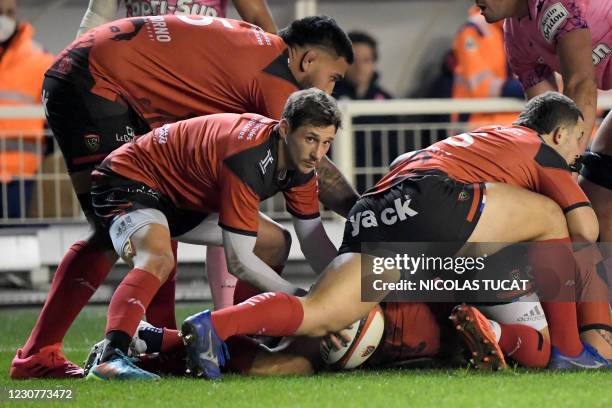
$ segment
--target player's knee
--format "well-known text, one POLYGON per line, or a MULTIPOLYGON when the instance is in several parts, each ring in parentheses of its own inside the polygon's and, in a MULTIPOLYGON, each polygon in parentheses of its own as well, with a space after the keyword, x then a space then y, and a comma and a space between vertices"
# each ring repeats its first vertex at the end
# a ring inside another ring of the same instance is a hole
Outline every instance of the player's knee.
POLYGON ((175 266, 175 263, 173 255, 171 251, 159 254, 149 254, 144 265, 143 264, 142 268, 156 276, 162 283, 166 280, 175 266))

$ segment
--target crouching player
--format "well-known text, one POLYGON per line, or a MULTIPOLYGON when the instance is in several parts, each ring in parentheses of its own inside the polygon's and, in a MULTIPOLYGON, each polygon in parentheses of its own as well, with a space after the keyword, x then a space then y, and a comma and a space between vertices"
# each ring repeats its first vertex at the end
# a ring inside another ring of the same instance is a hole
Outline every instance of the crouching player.
MULTIPOLYGON (((303 298, 277 293, 213 313, 201 313, 188 318, 181 329, 187 335, 190 362, 210 378, 216 378, 218 371, 213 369, 222 356, 223 340, 235 335, 263 332, 275 336, 322 336, 340 330, 369 312, 376 302, 361 302, 361 283, 372 259, 362 252, 361 243, 394 241, 433 242, 455 242, 459 248, 465 243, 496 242, 504 243, 531 242, 529 257, 538 290, 546 289, 553 278, 563 282, 575 280, 575 264, 569 235, 593 242, 598 234, 597 220, 584 194, 572 177, 570 167, 581 153, 582 115, 572 100, 558 93, 550 92, 532 99, 525 107, 516 123, 509 127, 486 127, 439 142, 403 161, 357 202, 350 212, 340 252, 307 296, 303 298), (360 224, 358 217, 368 210, 378 219, 388 207, 396 208, 397 202, 405 213, 391 225, 380 223, 360 224)), ((573 287, 561 286, 541 303, 547 319, 553 351, 549 366, 555 368, 598 368, 610 365, 609 361, 579 337, 573 287)), ((603 316, 601 324, 610 325, 609 316, 603 316)), ((387 295, 381 290, 378 295, 381 300, 387 295)))
POLYGON ((335 100, 322 91, 313 88, 294 93, 289 97, 280 122, 253 114, 222 114, 196 118, 161 127, 114 151, 92 174, 92 200, 98 221, 107 228, 117 254, 133 267, 118 287, 110 301, 106 331, 107 345, 97 365, 90 370, 88 377, 103 379, 120 378, 152 379, 157 377, 133 366, 125 356, 139 321, 151 300, 174 266, 171 238, 184 242, 225 246, 230 273, 259 288, 297 294, 305 292, 283 279, 268 265, 253 253, 257 238, 260 202, 282 191, 287 203, 287 209, 294 217, 294 224, 303 252, 314 270, 321 273, 337 252, 325 232, 319 214, 316 166, 328 150, 341 123, 341 117, 335 100))

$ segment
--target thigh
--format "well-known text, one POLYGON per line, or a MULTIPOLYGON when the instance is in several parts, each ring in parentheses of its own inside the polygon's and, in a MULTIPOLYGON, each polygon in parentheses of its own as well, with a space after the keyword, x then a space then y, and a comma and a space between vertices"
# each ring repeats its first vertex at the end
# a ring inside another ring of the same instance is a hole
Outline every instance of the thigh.
MULTIPOLYGON (((167 219, 161 211, 151 208, 139 209, 127 212, 115 217, 110 223, 109 228, 109 234, 115 250, 117 254, 131 265, 135 255, 155 244, 147 235, 139 232, 143 228, 150 225, 157 225, 168 231, 167 236, 167 244, 170 249, 170 236, 167 219)), ((166 234, 157 238, 164 240, 166 234)), ((165 242, 162 242, 162 249, 166 246, 165 242)), ((158 228, 155 228, 154 233, 158 233, 158 228)))
POLYGON ((174 239, 180 242, 199 245, 223 246, 222 235, 222 228, 218 225, 219 219, 219 213, 210 213, 196 226, 192 229, 181 235, 174 237, 174 239))
MULTIPOLYGON (((362 302, 361 290, 363 278, 368 276, 362 276, 362 257, 365 263, 369 262, 368 256, 354 253, 346 253, 336 257, 330 264, 306 297, 302 299, 304 310, 304 320, 296 335, 323 336, 328 333, 341 330, 367 314, 378 302, 362 302)), ((380 302, 387 294, 380 291, 380 302)), ((364 270, 372 270, 366 263, 364 270)))
POLYGON ((567 225, 561 208, 552 200, 544 196, 516 186, 500 183, 486 183, 486 197, 481 216, 474 230, 468 239, 470 243, 486 242, 495 243, 510 243, 548 239, 564 238, 568 237, 567 225))
POLYGON ((606 155, 612 156, 612 110, 606 116, 600 126, 595 137, 590 150, 594 152, 608 154, 606 155))

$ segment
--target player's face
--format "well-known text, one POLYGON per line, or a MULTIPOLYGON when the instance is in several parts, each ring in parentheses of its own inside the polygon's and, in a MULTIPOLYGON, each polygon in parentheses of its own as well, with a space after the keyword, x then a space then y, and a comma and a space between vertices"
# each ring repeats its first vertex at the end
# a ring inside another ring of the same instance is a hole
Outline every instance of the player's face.
POLYGON ((349 65, 344 57, 338 57, 334 54, 320 49, 316 49, 308 52, 302 64, 304 74, 300 81, 300 85, 305 89, 311 87, 315 87, 324 91, 329 94, 331 94, 337 81, 341 80, 344 76, 347 70, 349 65))
POLYGON ((304 174, 312 172, 320 161, 327 153, 335 136, 336 129, 333 125, 321 127, 317 127, 310 125, 304 125, 294 130, 289 130, 286 137, 286 141, 290 159, 295 169, 304 174))
POLYGON ((565 159, 568 165, 572 165, 583 152, 581 145, 586 136, 585 133, 582 119, 580 119, 575 126, 569 126, 560 128, 558 137, 553 137, 553 143, 552 147, 565 159))
POLYGON ((354 57, 354 62, 348 69, 346 75, 347 79, 357 87, 364 87, 369 86, 375 71, 375 63, 376 65, 374 50, 371 46, 365 43, 353 43, 354 57))
POLYGON ((520 2, 527 2, 527 0, 475 0, 475 4, 481 9, 481 13, 485 18, 488 23, 494 23, 502 20, 506 18, 514 17, 519 8, 518 6, 520 2))

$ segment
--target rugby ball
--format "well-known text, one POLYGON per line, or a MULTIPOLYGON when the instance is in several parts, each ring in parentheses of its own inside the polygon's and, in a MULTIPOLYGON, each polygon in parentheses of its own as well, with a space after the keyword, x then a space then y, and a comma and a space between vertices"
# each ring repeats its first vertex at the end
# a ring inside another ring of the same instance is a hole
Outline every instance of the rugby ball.
POLYGON ((372 355, 380 343, 384 330, 384 315, 380 306, 376 305, 366 317, 354 323, 349 331, 351 339, 347 346, 337 349, 332 347, 329 351, 321 346, 321 355, 324 362, 331 367, 338 369, 352 369, 360 366, 372 355))

